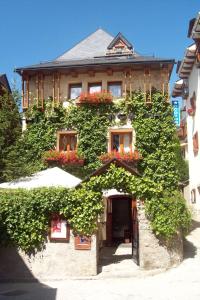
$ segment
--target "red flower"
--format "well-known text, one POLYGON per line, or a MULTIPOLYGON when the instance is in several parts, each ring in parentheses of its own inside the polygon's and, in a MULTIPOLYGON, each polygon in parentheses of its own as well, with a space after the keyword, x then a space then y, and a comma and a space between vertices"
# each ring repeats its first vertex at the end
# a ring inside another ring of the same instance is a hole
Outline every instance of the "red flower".
POLYGON ((83 165, 84 163, 84 159, 79 156, 76 151, 58 152, 60 151, 52 150, 48 150, 50 151, 46 151, 43 156, 44 161, 48 163, 50 162, 54 162, 60 164, 58 165, 72 164, 83 165))

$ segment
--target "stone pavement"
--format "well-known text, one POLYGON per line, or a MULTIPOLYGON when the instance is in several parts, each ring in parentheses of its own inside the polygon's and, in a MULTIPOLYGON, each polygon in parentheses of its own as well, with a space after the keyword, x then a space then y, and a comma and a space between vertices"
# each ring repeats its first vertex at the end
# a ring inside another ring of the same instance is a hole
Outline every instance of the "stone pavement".
MULTIPOLYGON (((119 270, 121 261, 125 265, 130 262, 122 260, 118 262, 117 266, 112 266, 112 273, 108 268, 105 263, 103 272, 105 276, 100 275, 92 278, 50 282, 40 283, 12 283, 0 284, 0 300, 6 300, 10 299, 17 300, 84 300, 105 300, 109 299, 114 300, 200 300, 200 228, 198 223, 198 227, 194 228, 188 236, 185 242, 185 258, 182 264, 175 268, 154 275, 144 271, 138 271, 133 274, 126 273, 121 276, 119 270)), ((123 252, 125 250, 119 250, 123 252)))

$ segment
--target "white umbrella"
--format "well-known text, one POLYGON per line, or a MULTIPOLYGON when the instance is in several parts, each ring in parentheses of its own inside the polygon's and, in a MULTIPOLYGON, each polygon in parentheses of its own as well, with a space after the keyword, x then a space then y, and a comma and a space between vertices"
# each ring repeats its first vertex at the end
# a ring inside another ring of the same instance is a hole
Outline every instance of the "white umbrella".
POLYGON ((21 188, 32 189, 30 188, 49 187, 59 187, 73 188, 80 184, 81 181, 82 180, 61 169, 57 167, 53 167, 55 168, 50 168, 36 173, 29 177, 24 177, 13 181, 0 184, 0 188, 10 188, 14 189, 21 188))

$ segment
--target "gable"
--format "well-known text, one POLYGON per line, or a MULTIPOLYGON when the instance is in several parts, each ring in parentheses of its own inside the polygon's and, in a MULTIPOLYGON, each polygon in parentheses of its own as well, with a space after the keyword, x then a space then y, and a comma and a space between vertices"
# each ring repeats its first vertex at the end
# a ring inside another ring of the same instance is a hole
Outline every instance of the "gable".
POLYGON ((114 54, 118 54, 120 53, 125 54, 132 54, 133 52, 133 47, 131 43, 120 33, 117 34, 117 35, 111 42, 108 46, 107 49, 107 55, 114 54))

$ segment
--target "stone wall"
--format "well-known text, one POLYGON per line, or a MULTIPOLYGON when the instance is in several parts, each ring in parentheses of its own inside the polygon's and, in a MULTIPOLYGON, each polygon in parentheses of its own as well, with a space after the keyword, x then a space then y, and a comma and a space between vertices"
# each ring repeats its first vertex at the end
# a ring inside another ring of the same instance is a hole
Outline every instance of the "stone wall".
POLYGON ((42 280, 62 280, 70 277, 87 276, 92 276, 97 274, 97 245, 96 236, 92 236, 91 250, 75 250, 74 245, 74 237, 72 233, 70 233, 70 242, 66 243, 50 242, 46 243, 44 250, 35 254, 36 255, 30 257, 22 252, 13 247, 4 248, 0 248, 0 281, 19 281, 42 280))
POLYGON ((152 231, 150 227, 150 222, 145 218, 144 206, 140 201, 138 204, 139 234, 139 263, 141 268, 148 269, 166 269, 176 265, 180 264, 183 259, 183 243, 181 235, 177 234, 176 238, 168 245, 162 241, 158 239, 152 231))

